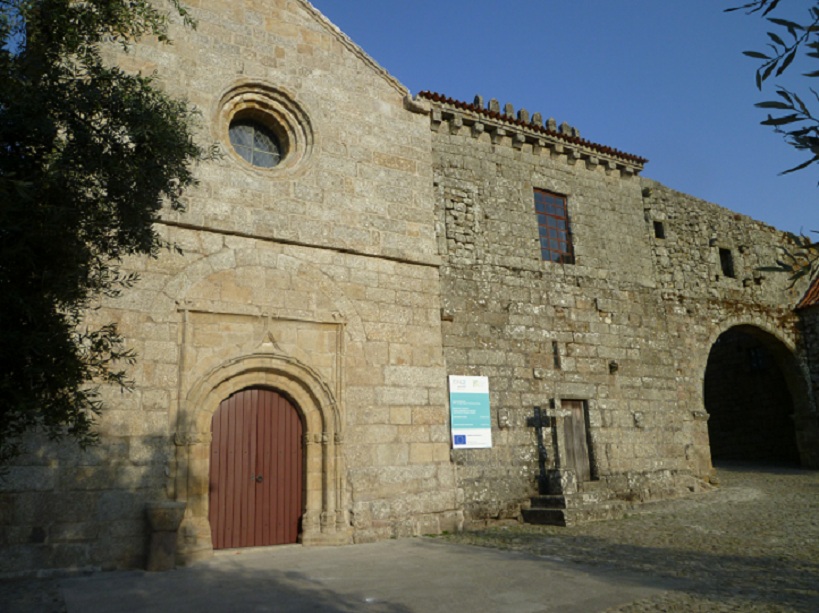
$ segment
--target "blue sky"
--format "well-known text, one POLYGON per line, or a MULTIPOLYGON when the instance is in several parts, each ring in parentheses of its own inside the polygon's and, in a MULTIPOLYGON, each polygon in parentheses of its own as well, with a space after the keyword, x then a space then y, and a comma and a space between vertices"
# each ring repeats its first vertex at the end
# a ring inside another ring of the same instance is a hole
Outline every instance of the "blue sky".
MULTIPOLYGON (((802 158, 767 127, 758 124, 766 116, 752 105, 774 94, 770 85, 760 94, 753 81, 757 62, 742 55, 743 50, 764 50, 767 26, 760 18, 736 12, 725 14, 722 9, 740 2, 731 0, 313 0, 314 5, 414 94, 426 89, 471 102, 476 93, 566 122, 580 130, 581 137, 650 159, 642 174, 690 194, 793 232, 819 229, 819 165, 784 177, 778 173, 801 162, 802 158)), ((800 84, 796 65, 789 71, 791 87, 800 84)), ((790 3, 799 11, 807 10, 808 3, 790 3)))

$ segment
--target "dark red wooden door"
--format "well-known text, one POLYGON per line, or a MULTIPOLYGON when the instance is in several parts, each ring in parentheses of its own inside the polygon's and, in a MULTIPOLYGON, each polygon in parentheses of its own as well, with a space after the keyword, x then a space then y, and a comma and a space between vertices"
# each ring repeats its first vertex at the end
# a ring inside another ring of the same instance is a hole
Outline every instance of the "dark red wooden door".
POLYGON ((210 480, 209 515, 214 549, 284 544, 297 542, 302 507, 303 475, 302 424, 296 409, 287 399, 274 391, 262 388, 248 388, 234 394, 222 402, 212 419, 212 437, 210 461, 210 480))

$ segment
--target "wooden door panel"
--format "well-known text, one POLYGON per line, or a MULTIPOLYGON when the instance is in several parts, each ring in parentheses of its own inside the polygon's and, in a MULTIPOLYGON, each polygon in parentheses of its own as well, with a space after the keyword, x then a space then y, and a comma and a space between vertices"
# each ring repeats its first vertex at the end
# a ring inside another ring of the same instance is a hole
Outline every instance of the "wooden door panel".
POLYGON ((235 546, 252 546, 256 544, 255 531, 256 457, 256 432, 258 417, 258 390, 252 389, 240 395, 240 413, 242 421, 241 434, 238 440, 242 447, 242 457, 241 472, 237 478, 240 482, 240 510, 241 516, 240 536, 235 546))
POLYGON ((256 531, 260 536, 261 542, 269 543, 274 541, 271 531, 272 515, 272 488, 268 486, 271 473, 269 468, 274 446, 270 444, 263 444, 264 441, 272 441, 274 434, 274 424, 269 417, 273 407, 273 395, 263 394, 260 400, 260 412, 257 432, 260 443, 257 448, 257 473, 263 477, 262 483, 257 484, 256 501, 256 531), (268 479, 268 483, 266 485, 264 479, 268 479))
POLYGON ((261 388, 250 388, 239 392, 222 402, 212 419, 209 512, 214 549, 280 544, 296 542, 302 509, 302 477, 303 473, 302 424, 296 408, 285 398, 274 391, 261 388))
POLYGON ((591 481, 591 470, 586 427, 584 402, 580 400, 561 400, 561 406, 564 410, 568 410, 571 414, 564 418, 564 426, 566 465, 575 471, 578 482, 591 481))
POLYGON ((270 507, 274 510, 270 527, 270 540, 276 543, 296 542, 298 535, 298 527, 302 506, 302 426, 298 414, 285 397, 275 395, 270 398, 270 408, 265 411, 265 420, 272 431, 275 443, 265 466, 266 493, 271 498, 270 507))

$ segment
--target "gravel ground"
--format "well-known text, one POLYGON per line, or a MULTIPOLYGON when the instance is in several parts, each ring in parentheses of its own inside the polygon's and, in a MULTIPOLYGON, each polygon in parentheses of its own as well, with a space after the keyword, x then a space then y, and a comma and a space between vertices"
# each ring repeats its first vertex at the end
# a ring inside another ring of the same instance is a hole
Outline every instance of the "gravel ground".
POLYGON ((795 612, 814 613, 819 611, 819 472, 785 468, 772 468, 733 464, 718 467, 719 487, 709 493, 642 506, 623 519, 567 528, 520 525, 503 526, 446 537, 454 542, 525 551, 550 559, 586 565, 603 565, 652 577, 678 580, 680 587, 654 598, 613 609, 611 613, 676 612, 795 612))
MULTIPOLYGON (((445 537, 453 542, 524 551, 569 564, 609 567, 645 576, 645 580, 669 579, 679 587, 653 598, 614 609, 609 613, 679 612, 696 613, 819 612, 819 472, 725 464, 717 469, 721 485, 710 493, 642 506, 623 519, 567 528, 517 525, 507 525, 445 537)), ((59 587, 59 578, 0 581, 0 611, 7 613, 65 613, 66 609, 59 587)))

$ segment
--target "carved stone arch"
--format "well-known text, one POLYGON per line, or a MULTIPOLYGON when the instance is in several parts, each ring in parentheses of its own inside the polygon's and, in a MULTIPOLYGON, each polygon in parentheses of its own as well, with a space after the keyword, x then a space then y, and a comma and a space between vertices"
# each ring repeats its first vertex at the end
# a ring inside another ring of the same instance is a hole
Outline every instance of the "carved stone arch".
POLYGON ((319 267, 308 261, 274 249, 265 250, 255 246, 251 248, 231 249, 224 249, 194 261, 167 281, 152 302, 151 312, 168 312, 176 309, 176 305, 184 303, 193 288, 213 274, 228 270, 236 270, 247 267, 257 266, 261 268, 284 271, 321 292, 331 299, 336 308, 338 314, 345 322, 345 329, 351 340, 363 343, 366 338, 363 323, 354 303, 344 292, 335 280, 319 267))
POLYGON ((775 338, 788 348, 792 352, 796 352, 796 344, 793 335, 788 335, 783 332, 780 326, 766 318, 757 316, 755 317, 733 317, 722 320, 710 331, 708 347, 710 348, 723 333, 732 328, 741 327, 757 328, 763 332, 775 338))
MULTIPOLYGON (((711 326, 704 344, 704 351, 699 352, 693 364, 695 373, 699 376, 699 381, 704 381, 710 351, 721 335, 733 328, 749 328, 756 329, 780 342, 783 347, 794 357, 796 353, 796 342, 792 335, 786 335, 775 322, 760 316, 737 316, 723 319, 711 326)), ((702 396, 702 386, 697 390, 699 394, 697 403, 701 410, 704 410, 704 400, 702 396)), ((807 378, 807 372, 802 364, 800 364, 803 374, 807 378)))
POLYGON ((807 364, 799 358, 795 334, 786 334, 778 324, 763 317, 737 317, 723 320, 712 330, 708 340, 707 350, 701 360, 699 371, 703 380, 707 366, 708 354, 720 336, 732 329, 743 329, 771 340, 777 361, 784 372, 790 387, 796 392, 799 397, 794 399, 796 403, 798 412, 808 412, 813 404, 811 398, 810 378, 807 364))
POLYGON ((292 400, 303 420, 305 452, 305 506, 300 540, 304 544, 337 544, 350 542, 350 526, 343 503, 345 486, 342 448, 344 419, 331 389, 316 371, 291 357, 260 353, 229 360, 211 371, 194 385, 182 403, 176 438, 177 448, 176 499, 187 502, 187 512, 183 527, 184 541, 181 545, 181 555, 188 560, 208 556, 213 550, 208 519, 208 498, 211 419, 222 401, 234 393, 248 387, 263 386, 282 392, 292 400))

